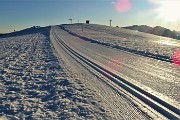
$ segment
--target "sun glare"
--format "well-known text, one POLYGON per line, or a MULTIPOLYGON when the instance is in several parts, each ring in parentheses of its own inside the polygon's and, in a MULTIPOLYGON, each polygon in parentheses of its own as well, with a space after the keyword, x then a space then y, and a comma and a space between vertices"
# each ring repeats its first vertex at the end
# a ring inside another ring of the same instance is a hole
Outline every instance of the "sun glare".
POLYGON ((131 4, 130 0, 119 0, 115 3, 115 7, 117 11, 122 13, 130 11, 131 7, 131 4))
POLYGON ((169 22, 175 22, 179 20, 180 18, 180 13, 179 15, 180 7, 180 0, 162 0, 160 1, 160 0, 155 2, 158 4, 159 4, 159 8, 156 10, 160 17, 166 21, 169 22))
POLYGON ((175 51, 172 57, 173 63, 179 66, 180 66, 180 50, 176 51, 175 51))

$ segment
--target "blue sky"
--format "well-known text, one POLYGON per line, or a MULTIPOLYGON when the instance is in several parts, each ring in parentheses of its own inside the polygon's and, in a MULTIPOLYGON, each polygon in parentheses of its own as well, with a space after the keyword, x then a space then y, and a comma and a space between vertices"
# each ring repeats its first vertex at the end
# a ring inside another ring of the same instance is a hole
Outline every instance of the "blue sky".
POLYGON ((177 29, 178 22, 171 24, 173 23, 162 22, 162 20, 157 17, 157 13, 152 11, 156 8, 156 5, 149 2, 151 0, 129 0, 132 6, 130 10, 126 12, 120 12, 115 9, 115 5, 118 0, 0 0, 0 33, 11 32, 14 30, 20 30, 28 27, 35 26, 42 26, 55 25, 69 23, 68 19, 73 18, 73 23, 77 23, 79 18, 79 22, 84 22, 88 19, 92 23, 98 24, 109 25, 109 19, 112 19, 112 26, 125 26, 137 24, 138 25, 144 24, 152 26, 160 25, 172 29, 177 29))

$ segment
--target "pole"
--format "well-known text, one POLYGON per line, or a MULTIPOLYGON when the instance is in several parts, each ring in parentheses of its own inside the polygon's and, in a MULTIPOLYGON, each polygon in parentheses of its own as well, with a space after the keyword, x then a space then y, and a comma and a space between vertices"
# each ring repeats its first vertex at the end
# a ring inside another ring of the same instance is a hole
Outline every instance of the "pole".
POLYGON ((111 25, 112 19, 111 21, 110 19, 110 27, 111 25))
POLYGON ((72 23, 72 19, 69 19, 70 23, 71 25, 72 23))

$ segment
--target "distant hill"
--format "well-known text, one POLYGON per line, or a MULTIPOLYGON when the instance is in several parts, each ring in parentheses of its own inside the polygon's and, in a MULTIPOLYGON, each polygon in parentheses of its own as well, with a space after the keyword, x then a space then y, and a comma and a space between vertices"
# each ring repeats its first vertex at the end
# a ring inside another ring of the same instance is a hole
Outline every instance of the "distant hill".
POLYGON ((0 32, 0 38, 13 37, 20 35, 23 35, 35 33, 44 33, 44 29, 50 29, 49 25, 48 27, 32 26, 34 27, 27 28, 19 31, 15 31, 10 33, 1 34, 0 32))
POLYGON ((0 36, 6 35, 1 33, 0 32, 0 36))
POLYGON ((171 30, 160 26, 152 27, 145 25, 135 25, 131 26, 123 27, 123 28, 132 30, 136 30, 142 32, 148 33, 160 36, 169 37, 170 38, 179 39, 180 41, 180 32, 175 31, 171 31, 171 30))

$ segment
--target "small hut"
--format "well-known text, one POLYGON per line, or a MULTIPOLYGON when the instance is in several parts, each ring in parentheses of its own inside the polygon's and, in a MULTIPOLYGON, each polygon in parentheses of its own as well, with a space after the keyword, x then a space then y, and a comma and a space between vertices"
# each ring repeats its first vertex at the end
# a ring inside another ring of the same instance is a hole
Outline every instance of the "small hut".
POLYGON ((89 24, 91 22, 88 20, 86 20, 86 23, 89 24))

